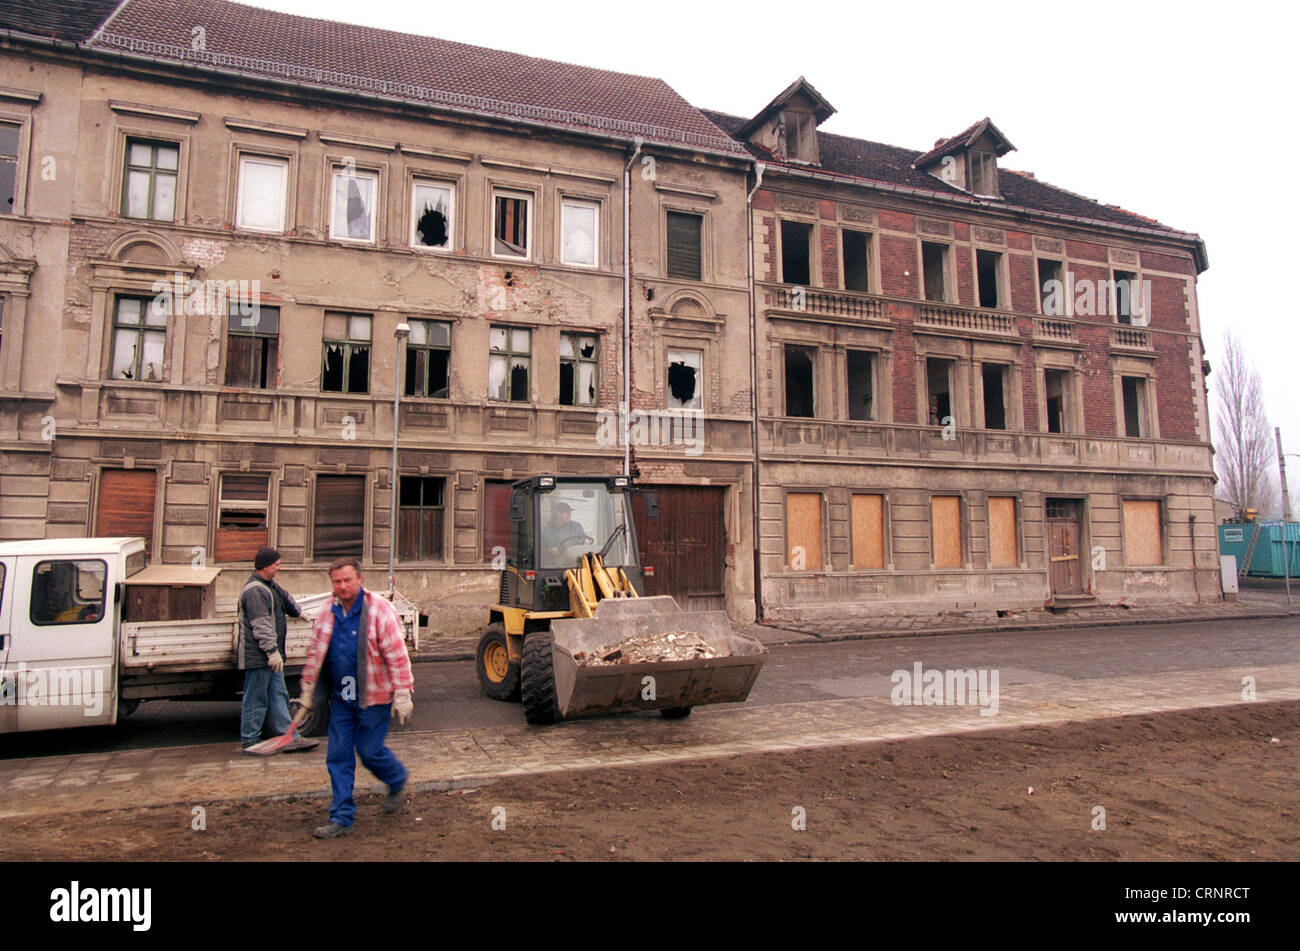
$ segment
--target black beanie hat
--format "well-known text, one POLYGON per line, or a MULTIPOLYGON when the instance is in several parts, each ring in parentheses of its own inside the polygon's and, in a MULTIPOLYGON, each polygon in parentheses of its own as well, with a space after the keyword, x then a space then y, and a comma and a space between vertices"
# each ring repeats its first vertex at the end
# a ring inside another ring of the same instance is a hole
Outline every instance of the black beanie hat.
POLYGON ((260 549, 256 554, 254 560, 254 568, 259 571, 276 562, 282 559, 279 552, 272 548, 266 547, 260 549))

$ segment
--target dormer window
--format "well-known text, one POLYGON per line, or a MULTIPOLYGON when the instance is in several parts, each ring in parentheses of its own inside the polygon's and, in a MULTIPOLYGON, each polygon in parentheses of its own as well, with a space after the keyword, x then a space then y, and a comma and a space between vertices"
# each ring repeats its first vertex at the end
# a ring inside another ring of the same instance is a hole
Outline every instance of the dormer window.
POLYGON ((785 135, 785 159, 816 164, 818 159, 815 119, 811 114, 786 111, 783 115, 785 135))
POLYGON ((990 152, 972 150, 968 153, 970 170, 968 180, 972 194, 980 196, 997 196, 997 173, 996 158, 994 154, 990 152))
POLYGON ((816 165, 820 163, 817 128, 836 111, 803 77, 799 78, 732 134, 739 141, 748 142, 762 152, 778 160, 816 165))
POLYGON ((932 149, 913 160, 912 167, 930 174, 954 188, 982 197, 998 197, 997 159, 1015 148, 987 117, 952 138, 938 140, 932 149))

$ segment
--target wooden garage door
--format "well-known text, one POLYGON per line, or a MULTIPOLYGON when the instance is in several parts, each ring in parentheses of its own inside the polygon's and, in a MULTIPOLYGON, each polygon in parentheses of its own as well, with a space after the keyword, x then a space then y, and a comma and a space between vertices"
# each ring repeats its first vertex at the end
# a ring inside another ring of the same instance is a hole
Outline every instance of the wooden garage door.
POLYGON ((153 535, 156 489, 156 472, 152 470, 124 470, 106 469, 101 471, 95 529, 95 534, 100 537, 139 536, 146 538, 146 559, 151 560, 153 548, 153 535))
POLYGON ((642 564, 652 566, 656 574, 645 579, 645 595, 672 595, 684 609, 725 609, 725 488, 675 486, 647 487, 633 495, 634 522, 642 564), (654 491, 658 494, 659 518, 647 518, 644 491, 654 491))

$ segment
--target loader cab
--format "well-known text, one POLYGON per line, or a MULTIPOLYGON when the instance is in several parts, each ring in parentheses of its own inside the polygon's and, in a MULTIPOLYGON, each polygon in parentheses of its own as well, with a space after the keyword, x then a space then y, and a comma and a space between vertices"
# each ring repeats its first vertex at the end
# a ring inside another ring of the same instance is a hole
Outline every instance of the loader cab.
POLYGON ((622 568, 638 591, 642 590, 642 578, 631 508, 631 480, 624 475, 604 478, 537 476, 513 483, 511 499, 511 542, 507 556, 507 569, 502 575, 501 603, 541 611, 563 611, 569 608, 569 593, 563 572, 576 566, 584 553, 602 553, 605 565, 622 568))

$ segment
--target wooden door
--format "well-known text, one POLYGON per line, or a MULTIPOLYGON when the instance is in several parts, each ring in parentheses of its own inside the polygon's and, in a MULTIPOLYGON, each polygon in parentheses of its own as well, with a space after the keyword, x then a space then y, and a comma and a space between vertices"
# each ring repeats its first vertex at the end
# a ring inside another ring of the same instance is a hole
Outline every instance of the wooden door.
POLYGON ((658 493, 658 519, 648 519, 643 491, 633 494, 633 517, 642 565, 654 567, 654 575, 645 578, 644 595, 672 595, 683 609, 725 609, 725 489, 720 487, 663 486, 642 488, 658 493))
POLYGON ((1049 500, 1046 524, 1052 594, 1056 596, 1083 594, 1080 548, 1081 533, 1077 503, 1072 500, 1049 500))
POLYGON ((147 561, 152 559, 157 472, 153 470, 128 470, 106 469, 101 472, 94 534, 100 537, 138 536, 145 538, 145 553, 147 561))

